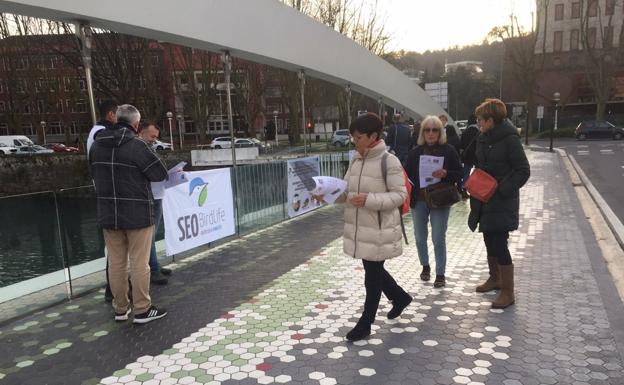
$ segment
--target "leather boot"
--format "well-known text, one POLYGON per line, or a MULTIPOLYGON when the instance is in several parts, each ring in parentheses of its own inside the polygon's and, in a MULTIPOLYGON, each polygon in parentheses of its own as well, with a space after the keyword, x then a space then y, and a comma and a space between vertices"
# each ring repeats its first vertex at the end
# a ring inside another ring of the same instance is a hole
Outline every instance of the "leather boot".
POLYGON ((487 259, 489 268, 489 277, 486 282, 476 287, 476 292, 482 293, 491 291, 496 290, 501 288, 500 276, 499 267, 495 256, 488 255, 487 259))
POLYGON ((501 276, 501 290, 498 296, 492 303, 491 307, 495 309, 502 309, 507 307, 515 303, 514 288, 514 268, 513 263, 509 265, 499 265, 501 276))

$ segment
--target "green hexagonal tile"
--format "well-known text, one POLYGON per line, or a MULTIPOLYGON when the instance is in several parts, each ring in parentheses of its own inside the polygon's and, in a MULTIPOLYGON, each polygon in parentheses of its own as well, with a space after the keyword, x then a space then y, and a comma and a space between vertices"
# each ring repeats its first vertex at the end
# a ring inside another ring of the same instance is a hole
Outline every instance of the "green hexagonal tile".
POLYGON ((195 357, 194 356, 191 360, 192 363, 199 364, 203 363, 208 361, 208 358, 200 355, 201 356, 195 357))
POLYGON ((44 355, 52 355, 58 353, 60 350, 56 348, 51 348, 53 349, 48 349, 43 352, 44 355))
POLYGON ((127 369, 120 369, 122 370, 118 370, 113 373, 113 376, 120 377, 122 377, 131 373, 131 370, 127 369))
POLYGON ((184 377, 189 376, 189 372, 185 370, 180 370, 182 371, 179 371, 171 373, 171 377, 174 378, 179 379, 184 377))
POLYGON ((214 377, 211 375, 206 374, 195 378, 196 382, 202 383, 205 384, 210 382, 213 381, 214 377))
POLYGON ((196 369, 189 372, 189 375, 196 378, 202 376, 206 374, 206 371, 202 369, 196 369))
POLYGON ((142 373, 144 374, 137 375, 135 379, 138 381, 143 382, 153 379, 154 375, 155 374, 147 373, 142 373))
POLYGON ((27 360, 25 361, 21 361, 16 364, 16 367, 22 368, 30 366, 35 362, 32 360, 27 360))

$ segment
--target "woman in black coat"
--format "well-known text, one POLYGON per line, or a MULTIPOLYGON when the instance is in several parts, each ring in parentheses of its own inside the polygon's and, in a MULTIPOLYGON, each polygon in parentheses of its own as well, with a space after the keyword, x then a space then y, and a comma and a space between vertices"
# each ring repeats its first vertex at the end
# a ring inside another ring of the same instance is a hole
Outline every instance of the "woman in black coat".
POLYGON ((509 232, 517 229, 519 225, 519 190, 527 181, 530 175, 530 167, 523 148, 518 131, 506 118, 507 114, 505 104, 497 99, 487 99, 474 110, 478 118, 481 133, 476 140, 477 167, 494 177, 498 183, 497 191, 486 204, 471 196, 471 210, 468 223, 471 230, 475 231, 478 226, 483 235, 487 251, 490 276, 486 282, 476 288, 476 292, 485 292, 501 288, 499 295, 492 303, 492 308, 504 308, 515 303, 514 290, 514 269, 508 247, 509 232))

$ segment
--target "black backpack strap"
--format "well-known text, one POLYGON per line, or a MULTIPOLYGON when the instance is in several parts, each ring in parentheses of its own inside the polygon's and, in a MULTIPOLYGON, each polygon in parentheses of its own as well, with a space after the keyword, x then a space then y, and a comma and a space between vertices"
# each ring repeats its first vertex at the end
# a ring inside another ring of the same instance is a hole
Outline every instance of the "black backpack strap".
MULTIPOLYGON (((386 187, 386 191, 389 191, 387 183, 387 164, 388 152, 384 152, 381 162, 382 176, 386 187)), ((408 239, 406 233, 403 217, 401 210, 402 205, 398 207, 397 207, 399 214, 401 226, 402 233, 406 244, 409 244, 408 239)))

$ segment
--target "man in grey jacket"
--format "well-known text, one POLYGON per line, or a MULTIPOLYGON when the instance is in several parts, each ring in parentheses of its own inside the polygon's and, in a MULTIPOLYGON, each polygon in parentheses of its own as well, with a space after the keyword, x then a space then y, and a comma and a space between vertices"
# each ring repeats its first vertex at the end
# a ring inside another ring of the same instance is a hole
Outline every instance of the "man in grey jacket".
POLYGON ((113 303, 116 321, 126 321, 131 313, 128 295, 127 264, 130 259, 132 290, 134 314, 134 323, 146 323, 164 317, 167 312, 152 305, 149 290, 150 271, 148 262, 154 224, 154 210, 150 182, 163 181, 167 175, 166 167, 146 143, 134 136, 140 122, 140 113, 134 106, 126 104, 119 106, 116 113, 117 123, 110 128, 106 128, 99 133, 89 153, 90 170, 95 184, 97 202, 98 222, 103 231, 108 254, 110 287, 114 296, 113 303))

